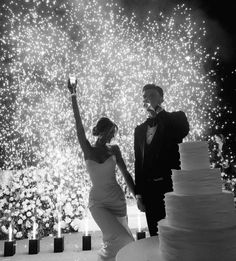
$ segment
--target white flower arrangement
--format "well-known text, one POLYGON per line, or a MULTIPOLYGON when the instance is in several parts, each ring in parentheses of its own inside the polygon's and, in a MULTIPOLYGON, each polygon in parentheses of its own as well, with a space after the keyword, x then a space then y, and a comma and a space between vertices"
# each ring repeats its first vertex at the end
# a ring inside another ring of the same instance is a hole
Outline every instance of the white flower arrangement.
POLYGON ((73 216, 73 207, 72 206, 68 201, 65 205, 64 210, 66 215, 71 216, 73 216))
POLYGON ((33 214, 29 211, 26 213, 27 217, 31 217, 32 215, 33 214))
POLYGON ((4 224, 2 227, 1 225, 1 229, 4 234, 8 234, 8 230, 4 224))
MULTIPOLYGON (((54 180, 53 171, 49 168, 37 170, 36 168, 32 167, 27 169, 16 171, 7 171, 5 177, 10 174, 10 178, 4 178, 9 181, 4 182, 4 187, 0 182, 0 239, 6 239, 9 225, 9 216, 14 224, 14 237, 17 239, 25 238, 32 233, 33 219, 35 218, 38 225, 38 232, 40 236, 45 236, 53 233, 56 229, 55 225, 56 221, 55 216, 55 210, 58 205, 57 193, 54 192, 58 190, 59 183, 57 179, 54 180)), ((61 227, 63 233, 77 231, 81 228, 81 219, 83 218, 85 207, 85 201, 84 194, 88 193, 90 186, 85 187, 82 179, 74 182, 74 176, 78 177, 78 173, 75 169, 76 173, 68 173, 63 176, 63 186, 60 191, 61 219, 61 227), (81 195, 76 191, 81 190, 81 195), (83 188, 83 195, 81 188, 83 188)))
POLYGON ((21 219, 20 219, 16 222, 20 225, 23 224, 23 220, 21 219))
POLYGON ((24 234, 20 231, 16 233, 15 236, 17 239, 21 239, 23 235, 24 234))
POLYGON ((70 218, 67 216, 66 215, 65 222, 68 224, 72 221, 71 218, 70 218))
POLYGON ((82 222, 79 218, 75 218, 71 223, 71 225, 75 231, 79 231, 79 230, 82 226, 82 222))

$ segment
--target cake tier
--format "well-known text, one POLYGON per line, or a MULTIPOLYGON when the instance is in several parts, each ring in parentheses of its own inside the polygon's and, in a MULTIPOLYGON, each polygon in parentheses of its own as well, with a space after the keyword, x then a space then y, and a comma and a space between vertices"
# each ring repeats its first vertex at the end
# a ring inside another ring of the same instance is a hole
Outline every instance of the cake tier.
POLYGON ((211 194, 220 193, 222 190, 222 185, 220 169, 203 169, 201 170, 172 170, 172 172, 173 188, 176 194, 184 194, 188 195, 201 194, 211 194))
POLYGON ((204 141, 205 142, 187 142, 179 144, 179 148, 181 164, 181 169, 184 170, 206 169, 210 168, 209 156, 208 149, 208 143, 204 141))
POLYGON ((181 195, 174 192, 170 192, 165 194, 165 200, 166 218, 169 224, 173 226, 182 228, 203 229, 209 229, 222 228, 236 226, 236 211, 234 207, 233 193, 226 191, 217 194, 199 195, 181 195))
POLYGON ((231 227, 222 229, 210 230, 200 230, 184 229, 173 227, 168 224, 167 220, 161 220, 158 224, 159 229, 160 249, 164 261, 221 261, 225 260, 230 261, 235 261, 236 255, 236 227, 231 227))

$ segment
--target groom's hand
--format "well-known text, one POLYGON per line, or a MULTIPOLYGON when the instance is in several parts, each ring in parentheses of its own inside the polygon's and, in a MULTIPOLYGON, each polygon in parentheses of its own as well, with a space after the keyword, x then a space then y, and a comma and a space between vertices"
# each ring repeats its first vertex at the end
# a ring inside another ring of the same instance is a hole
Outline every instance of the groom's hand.
POLYGON ((145 212, 146 211, 145 206, 143 202, 142 198, 137 198, 137 205, 138 209, 142 212, 145 212))

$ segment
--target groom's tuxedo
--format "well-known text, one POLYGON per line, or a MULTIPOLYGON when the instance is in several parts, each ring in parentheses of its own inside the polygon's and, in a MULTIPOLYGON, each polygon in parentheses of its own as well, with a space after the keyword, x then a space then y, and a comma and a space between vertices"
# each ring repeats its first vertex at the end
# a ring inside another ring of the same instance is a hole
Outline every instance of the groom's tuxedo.
POLYGON ((189 133, 189 124, 184 112, 180 111, 171 113, 164 110, 159 112, 155 120, 156 122, 156 129, 151 141, 148 142, 147 133, 150 129, 149 124, 150 118, 143 123, 135 128, 134 140, 135 162, 135 173, 136 193, 141 195, 145 204, 147 221, 150 234, 153 235, 157 234, 157 222, 161 219, 165 217, 165 211, 163 198, 165 193, 172 190, 171 169, 180 169, 180 164, 178 148, 178 143, 181 143, 183 138, 189 133))

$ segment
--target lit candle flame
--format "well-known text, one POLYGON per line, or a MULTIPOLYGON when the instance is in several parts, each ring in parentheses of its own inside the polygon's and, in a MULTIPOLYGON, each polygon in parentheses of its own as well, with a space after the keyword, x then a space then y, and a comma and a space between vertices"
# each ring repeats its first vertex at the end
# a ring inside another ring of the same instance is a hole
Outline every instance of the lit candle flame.
POLYGON ((12 241, 12 235, 13 233, 12 224, 10 224, 9 229, 9 241, 12 241))

